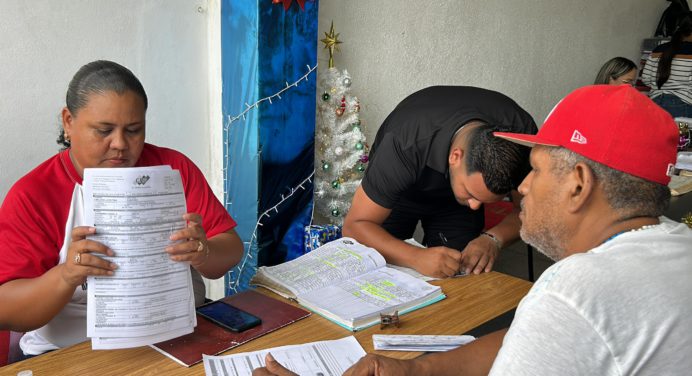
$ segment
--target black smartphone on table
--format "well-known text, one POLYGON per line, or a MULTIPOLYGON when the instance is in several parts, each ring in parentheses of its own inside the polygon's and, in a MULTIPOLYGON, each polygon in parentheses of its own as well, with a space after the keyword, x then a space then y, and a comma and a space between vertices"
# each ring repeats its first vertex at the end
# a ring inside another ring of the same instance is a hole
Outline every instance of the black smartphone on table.
POLYGON ((223 327, 235 332, 241 332, 261 324, 261 319, 253 315, 222 301, 219 300, 199 306, 196 310, 198 314, 211 321, 223 327))

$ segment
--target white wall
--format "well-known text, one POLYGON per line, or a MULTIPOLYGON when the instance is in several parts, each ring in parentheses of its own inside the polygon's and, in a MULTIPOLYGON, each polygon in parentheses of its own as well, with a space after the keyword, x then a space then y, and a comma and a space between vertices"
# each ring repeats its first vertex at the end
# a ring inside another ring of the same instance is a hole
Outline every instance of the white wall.
MULTIPOLYGON (((219 63, 219 0, 34 0, 30 1, 0 0, 0 68, 0 94, 0 202, 15 181, 58 150, 55 141, 60 123, 58 116, 63 105, 68 82, 81 65, 97 59, 113 60, 131 69, 143 83, 149 99, 147 118, 147 142, 176 149, 186 154, 200 167, 218 196, 222 194, 221 121, 220 93, 221 77, 219 63)), ((207 284, 208 296, 214 299, 223 297, 223 279, 207 284)))
POLYGON ((211 132, 220 132, 220 100, 217 94, 210 94, 210 79, 221 82, 216 57, 210 60, 210 53, 218 53, 218 46, 209 44, 210 39, 218 43, 218 4, 218 0, 34 0, 30 1, 0 0, 0 68, 0 92, 2 96, 0 103, 0 201, 14 181, 59 150, 55 141, 59 124, 58 114, 63 106, 68 82, 81 65, 96 59, 113 60, 131 69, 142 82, 149 97, 149 108, 147 116, 147 142, 178 149, 190 157, 210 179, 217 194, 221 192, 221 175, 216 161, 220 161, 220 136, 212 137, 211 132), (210 23, 217 29, 209 29, 210 23))
MULTIPOLYGON (((368 141, 372 141, 379 125, 400 100, 420 88, 437 84, 478 86, 503 92, 512 98, 533 115, 539 126, 553 105, 570 91, 580 86, 592 83, 602 63, 615 56, 624 56, 638 63, 641 39, 652 36, 662 12, 669 3, 664 0, 437 0, 425 1, 403 0, 322 0, 319 5, 319 21, 320 39, 328 31, 332 20, 343 42, 335 58, 337 68, 348 70, 353 80, 352 91, 361 101, 361 120, 365 124, 368 141)), ((323 44, 318 43, 320 70, 326 69, 328 59, 323 44)))

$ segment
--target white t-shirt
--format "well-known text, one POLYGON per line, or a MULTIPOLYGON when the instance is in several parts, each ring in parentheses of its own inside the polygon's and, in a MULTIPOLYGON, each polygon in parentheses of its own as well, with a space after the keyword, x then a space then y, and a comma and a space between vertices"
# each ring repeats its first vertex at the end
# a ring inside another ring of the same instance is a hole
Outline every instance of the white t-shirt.
POLYGON ((491 375, 673 375, 692 374, 692 229, 661 216, 661 224, 652 228, 624 233, 586 253, 575 254, 556 263, 544 272, 518 307, 515 317, 491 370, 491 375))

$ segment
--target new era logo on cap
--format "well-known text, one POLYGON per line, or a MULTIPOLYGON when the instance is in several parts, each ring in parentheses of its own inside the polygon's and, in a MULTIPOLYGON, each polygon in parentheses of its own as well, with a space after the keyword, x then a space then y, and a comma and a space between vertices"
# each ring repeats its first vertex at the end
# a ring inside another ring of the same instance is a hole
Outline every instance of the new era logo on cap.
POLYGON ((578 89, 568 95, 555 106, 536 135, 530 135, 501 132, 494 132, 496 136, 528 146, 537 144, 565 148, 609 167, 647 180, 666 185, 670 180, 669 164, 675 164, 679 134, 677 126, 669 114, 643 94, 628 85, 594 85, 578 89))
POLYGON ((570 140, 572 142, 582 144, 587 144, 587 140, 578 130, 574 130, 574 131, 570 140))

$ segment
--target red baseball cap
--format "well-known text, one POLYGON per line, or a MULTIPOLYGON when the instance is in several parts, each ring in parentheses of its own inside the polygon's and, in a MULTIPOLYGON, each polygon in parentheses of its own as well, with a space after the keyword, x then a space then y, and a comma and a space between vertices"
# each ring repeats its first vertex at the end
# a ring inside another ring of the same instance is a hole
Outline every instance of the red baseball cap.
POLYGON ((648 98, 629 85, 593 85, 580 88, 569 94, 555 106, 536 135, 501 132, 494 132, 495 136, 517 143, 531 147, 535 145, 560 146, 614 169, 654 182, 667 185, 676 161, 679 131, 671 115, 648 98))

